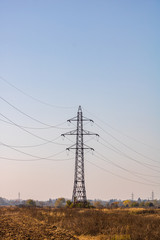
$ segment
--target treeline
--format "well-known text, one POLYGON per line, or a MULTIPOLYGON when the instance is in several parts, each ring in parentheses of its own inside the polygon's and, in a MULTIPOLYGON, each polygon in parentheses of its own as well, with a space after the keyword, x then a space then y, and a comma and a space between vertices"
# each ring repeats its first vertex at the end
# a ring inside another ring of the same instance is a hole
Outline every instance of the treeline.
POLYGON ((93 202, 93 206, 97 208, 106 208, 111 209, 122 208, 120 209, 127 208, 151 208, 149 207, 155 208, 153 207, 158 208, 160 208, 160 200, 152 200, 154 201, 146 200, 135 201, 129 200, 123 200, 125 201, 118 200, 120 201, 115 200, 111 200, 107 202, 105 202, 105 203, 99 200, 93 202))
POLYGON ((76 202, 74 203, 70 200, 68 200, 62 197, 55 199, 50 199, 47 201, 36 201, 32 199, 24 200, 9 200, 0 197, 0 206, 30 206, 45 207, 64 208, 92 208, 103 209, 101 208, 111 209, 122 208, 120 209, 127 208, 160 208, 160 200, 152 200, 154 201, 148 200, 141 200, 140 197, 137 201, 127 200, 121 201, 123 200, 112 199, 108 201, 96 200, 91 200, 84 202, 86 203, 80 202, 76 202))
POLYGON ((122 208, 120 209, 127 208, 160 208, 160 200, 154 200, 152 201, 148 200, 144 200, 138 199, 137 201, 127 200, 123 200, 125 201, 120 200, 112 199, 108 201, 94 200, 90 200, 84 203, 82 202, 77 202, 73 203, 73 202, 69 200, 65 200, 65 198, 58 198, 55 202, 54 207, 59 208, 67 207, 68 208, 96 208, 100 209, 104 208, 111 209, 122 208))

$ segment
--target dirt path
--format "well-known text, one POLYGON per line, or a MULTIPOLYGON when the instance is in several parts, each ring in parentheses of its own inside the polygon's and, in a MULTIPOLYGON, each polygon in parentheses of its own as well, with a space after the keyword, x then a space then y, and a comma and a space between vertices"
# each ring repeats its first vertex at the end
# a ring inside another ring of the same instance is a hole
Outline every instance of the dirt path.
POLYGON ((51 239, 58 240, 79 240, 73 236, 67 231, 60 229, 53 225, 47 224, 41 221, 39 221, 28 216, 24 215, 20 212, 16 212, 10 213, 4 212, 0 217, 0 239, 13 240, 53 240, 51 239))

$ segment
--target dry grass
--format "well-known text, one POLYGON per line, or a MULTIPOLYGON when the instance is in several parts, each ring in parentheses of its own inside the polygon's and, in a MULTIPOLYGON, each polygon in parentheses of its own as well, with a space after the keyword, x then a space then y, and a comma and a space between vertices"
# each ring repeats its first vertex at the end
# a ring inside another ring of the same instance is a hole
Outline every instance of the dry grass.
MULTIPOLYGON (((160 240, 160 210, 148 209, 137 209, 123 210, 119 209, 113 210, 107 210, 85 209, 86 210, 78 209, 70 209, 32 208, 5 208, 0 210, 1 218, 5 215, 16 216, 23 216, 23 222, 28 221, 28 218, 31 225, 37 227, 38 225, 43 226, 39 228, 38 233, 46 227, 45 233, 47 237, 47 228, 50 233, 55 231, 54 228, 61 229, 63 233, 71 234, 69 235, 73 238, 51 238, 46 237, 46 239, 74 239, 73 237, 74 236, 78 236, 75 238, 82 240, 160 240)), ((29 224, 26 223, 26 227, 29 228, 29 224)), ((40 237, 37 239, 45 239, 40 237)), ((17 221, 20 221, 20 217, 18 219, 17 221)), ((0 238, 1 239, 8 239, 6 238, 0 238)), ((21 239, 27 239, 26 237, 21 239)), ((1 232, 1 226, 0 229, 1 232)))

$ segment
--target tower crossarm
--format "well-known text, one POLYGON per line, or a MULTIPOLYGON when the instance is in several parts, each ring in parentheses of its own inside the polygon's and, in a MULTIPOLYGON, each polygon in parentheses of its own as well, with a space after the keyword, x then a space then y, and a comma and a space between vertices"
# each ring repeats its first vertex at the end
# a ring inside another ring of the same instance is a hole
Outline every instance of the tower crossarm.
MULTIPOLYGON (((80 148, 83 150, 90 150, 95 151, 93 150, 95 149, 90 147, 85 144, 82 145, 84 146, 80 148)), ((68 151, 72 149, 77 150, 78 149, 76 145, 76 144, 73 145, 65 149, 68 150, 68 151)))
MULTIPOLYGON (((63 134, 60 135, 64 137, 67 135, 78 135, 77 130, 77 129, 63 134)), ((94 135, 98 137, 99 137, 99 135, 95 133, 85 130, 83 130, 82 133, 82 135, 94 135)))
POLYGON ((67 135, 77 135, 77 130, 75 130, 62 134, 60 135, 64 137, 67 135))
POLYGON ((84 129, 82 134, 85 135, 94 135, 98 137, 99 137, 99 135, 95 133, 85 130, 84 129))
MULTIPOLYGON (((91 119, 84 117, 82 117, 82 121, 88 121, 93 123, 95 122, 91 119)), ((77 122, 77 117, 73 117, 75 118, 72 118, 66 121, 68 122, 72 123, 70 122, 75 121, 77 122)))

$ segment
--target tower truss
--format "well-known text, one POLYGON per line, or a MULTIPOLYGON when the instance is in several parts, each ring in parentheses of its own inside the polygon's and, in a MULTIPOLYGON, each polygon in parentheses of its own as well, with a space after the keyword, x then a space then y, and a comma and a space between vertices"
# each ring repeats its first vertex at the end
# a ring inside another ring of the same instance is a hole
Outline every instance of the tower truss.
POLYGON ((75 135, 76 137, 76 143, 66 150, 75 149, 75 165, 74 182, 72 200, 74 202, 81 202, 85 203, 87 200, 85 186, 84 167, 84 150, 88 149, 93 150, 95 150, 85 144, 84 143, 83 137, 86 135, 86 136, 91 135, 99 136, 99 135, 83 129, 83 122, 87 122, 88 121, 93 122, 93 120, 83 117, 82 109, 81 106, 79 106, 77 114, 77 116, 73 118, 68 120, 68 122, 76 122, 77 128, 74 130, 61 135, 63 136, 70 135, 75 135))

